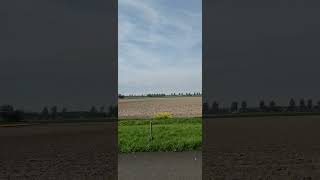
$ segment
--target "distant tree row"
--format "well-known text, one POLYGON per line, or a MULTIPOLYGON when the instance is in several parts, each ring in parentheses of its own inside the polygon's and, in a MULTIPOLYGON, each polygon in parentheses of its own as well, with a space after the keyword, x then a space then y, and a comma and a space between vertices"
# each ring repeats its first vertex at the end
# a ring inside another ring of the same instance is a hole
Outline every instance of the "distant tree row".
POLYGON ((120 94, 117 96, 121 99, 125 98, 125 96, 121 94, 120 94))
POLYGON ((3 105, 1 106, 0 107, 0 120, 13 121, 18 121, 24 119, 46 119, 44 120, 53 119, 59 119, 78 118, 82 117, 83 118, 98 118, 113 117, 117 117, 118 111, 118 107, 116 106, 110 106, 107 112, 105 112, 105 107, 103 106, 100 107, 99 110, 94 106, 91 107, 89 111, 67 111, 67 108, 61 108, 63 109, 59 112, 57 106, 52 106, 49 111, 49 108, 45 106, 41 112, 26 112, 19 110, 15 110, 13 106, 11 105, 3 105))
POLYGON ((11 121, 19 121, 23 119, 23 115, 24 113, 23 111, 14 109, 14 107, 10 105, 4 105, 0 106, 0 120, 11 121))
POLYGON ((197 92, 192 92, 194 93, 176 93, 178 94, 174 93, 171 93, 171 96, 201 96, 201 93, 197 92))
POLYGON ((278 106, 275 101, 271 100, 268 104, 263 100, 260 101, 258 106, 249 108, 246 101, 238 102, 235 101, 231 103, 230 108, 220 108, 218 102, 214 101, 210 106, 208 103, 203 103, 203 113, 206 114, 210 114, 240 112, 320 112, 320 101, 318 101, 314 106, 312 99, 308 99, 306 102, 304 99, 300 99, 299 103, 296 103, 294 99, 292 98, 287 106, 278 106))
POLYGON ((163 97, 167 95, 165 94, 148 94, 145 96, 150 97, 163 97))
MULTIPOLYGON (((135 95, 131 94, 127 95, 127 97, 158 97, 173 96, 201 96, 202 94, 198 92, 195 92, 191 93, 172 93, 169 95, 170 94, 158 93, 152 93, 139 95, 135 95)), ((126 96, 122 94, 120 94, 117 96, 121 99, 125 98, 126 96)))

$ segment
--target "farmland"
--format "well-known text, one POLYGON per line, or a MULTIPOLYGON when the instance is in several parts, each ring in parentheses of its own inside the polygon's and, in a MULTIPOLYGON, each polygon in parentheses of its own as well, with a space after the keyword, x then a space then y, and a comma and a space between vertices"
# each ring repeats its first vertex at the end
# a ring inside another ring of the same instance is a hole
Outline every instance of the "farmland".
POLYGON ((152 141, 150 138, 150 122, 147 120, 121 120, 118 124, 118 128, 119 150, 121 153, 142 152, 152 152, 183 151, 188 151, 201 150, 202 130, 202 123, 201 118, 177 118, 173 119, 155 120, 154 119, 152 127, 152 141))
POLYGON ((318 139, 320 138, 320 116, 272 116, 268 117, 242 117, 222 118, 203 118, 203 144, 202 148, 203 164, 203 179, 210 179, 213 177, 216 179, 320 179, 320 144, 318 139))
POLYGON ((116 124, 113 122, 103 123, 105 122, 97 122, 95 123, 59 123, 41 124, 26 126, 14 126, 0 127, 0 140, 2 145, 0 151, 0 179, 86 179, 90 178, 97 179, 117 179, 116 173, 117 169, 116 134, 116 124))
MULTIPOLYGON (((122 153, 143 152, 182 151, 202 151, 203 163, 203 179, 236 179, 320 179, 320 144, 318 139, 320 138, 320 117, 318 114, 302 113, 276 114, 278 113, 243 114, 227 115, 212 117, 196 118, 187 113, 189 117, 183 117, 183 112, 193 111, 191 110, 183 110, 184 107, 192 107, 192 105, 184 106, 182 102, 187 100, 179 98, 180 102, 170 100, 176 98, 158 99, 154 98, 146 99, 129 99, 121 101, 119 110, 121 119, 118 125, 119 151, 122 153), (171 119, 160 120, 158 121, 151 118, 155 112, 170 111, 176 116, 171 119), (153 122, 153 140, 149 141, 149 125, 151 119, 153 122), (138 112, 133 116, 129 112, 133 111, 135 104, 138 112), (157 104, 158 108, 151 106, 157 104), (181 103, 180 107, 174 107, 181 103), (131 119, 136 116, 141 117, 131 119), (122 109, 124 107, 131 109, 122 109)), ((201 104, 198 108, 200 114, 201 104)), ((194 98, 193 103, 198 103, 194 98)), ((126 156, 122 154, 121 157, 126 156)))
POLYGON ((155 113, 160 112, 170 112, 175 117, 201 117, 202 111, 202 102, 201 97, 154 97, 150 98, 146 97, 141 98, 131 98, 119 99, 119 112, 118 114, 120 119, 127 118, 148 118, 152 117, 155 113))
POLYGON ((118 134, 119 150, 121 153, 144 152, 190 151, 201 150, 202 132, 201 109, 202 111, 201 97, 137 97, 131 98, 119 99, 119 113, 118 134), (169 112, 172 116, 171 118, 158 120, 153 119, 154 115, 161 112, 169 112), (150 121, 151 119, 153 124, 152 129, 152 141, 150 141, 150 121))

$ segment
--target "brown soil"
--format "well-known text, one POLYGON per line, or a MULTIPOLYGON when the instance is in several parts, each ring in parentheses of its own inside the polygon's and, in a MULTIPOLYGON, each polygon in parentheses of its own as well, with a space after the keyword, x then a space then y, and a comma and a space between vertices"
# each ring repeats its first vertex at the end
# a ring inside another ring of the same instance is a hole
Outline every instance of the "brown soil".
POLYGON ((222 179, 295 179, 320 179, 320 130, 320 116, 302 116, 300 117, 270 117, 246 118, 204 119, 203 134, 203 179, 222 179))
POLYGON ((202 112, 202 102, 201 97, 167 97, 163 98, 146 98, 124 99, 119 99, 119 118, 141 118, 152 117, 155 113, 160 112, 171 112, 174 117, 200 117, 202 112))
POLYGON ((59 124, 39 125, 27 126, 5 127, 0 127, 0 140, 1 144, 0 153, 0 179, 109 179, 117 179, 117 155, 116 146, 117 142, 116 137, 116 123, 100 123, 92 124, 84 123, 82 124, 59 124))

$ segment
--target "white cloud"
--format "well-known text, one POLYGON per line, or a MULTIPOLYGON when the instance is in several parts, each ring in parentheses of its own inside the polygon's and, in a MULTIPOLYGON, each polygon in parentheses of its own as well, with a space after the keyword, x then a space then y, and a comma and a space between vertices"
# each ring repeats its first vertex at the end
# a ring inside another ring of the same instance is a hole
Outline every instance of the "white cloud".
POLYGON ((158 4, 151 0, 119 0, 119 93, 126 93, 166 92, 173 91, 201 91, 201 61, 202 57, 201 50, 202 39, 201 38, 201 9, 197 12, 188 11, 188 9, 180 9, 177 7, 170 7, 170 4, 158 4))

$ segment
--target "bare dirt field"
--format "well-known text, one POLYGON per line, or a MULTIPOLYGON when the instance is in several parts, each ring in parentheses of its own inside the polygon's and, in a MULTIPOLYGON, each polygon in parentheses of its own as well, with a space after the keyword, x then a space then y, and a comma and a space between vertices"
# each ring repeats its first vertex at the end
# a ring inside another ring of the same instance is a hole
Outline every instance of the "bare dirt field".
POLYGON ((117 142, 116 135, 116 123, 98 123, 68 124, 64 123, 62 124, 34 125, 30 126, 4 127, 0 127, 0 179, 80 179, 117 179, 117 153, 116 146, 117 142))
POLYGON ((236 118, 210 119, 204 119, 203 130, 203 179, 222 179, 289 179, 298 180, 309 179, 320 179, 320 116, 298 116, 296 117, 268 117, 236 118))
POLYGON ((143 118, 152 117, 155 113, 160 112, 171 112, 174 117, 201 117, 202 111, 202 102, 201 97, 173 97, 153 98, 149 98, 145 98, 125 99, 119 99, 119 118, 143 118))

